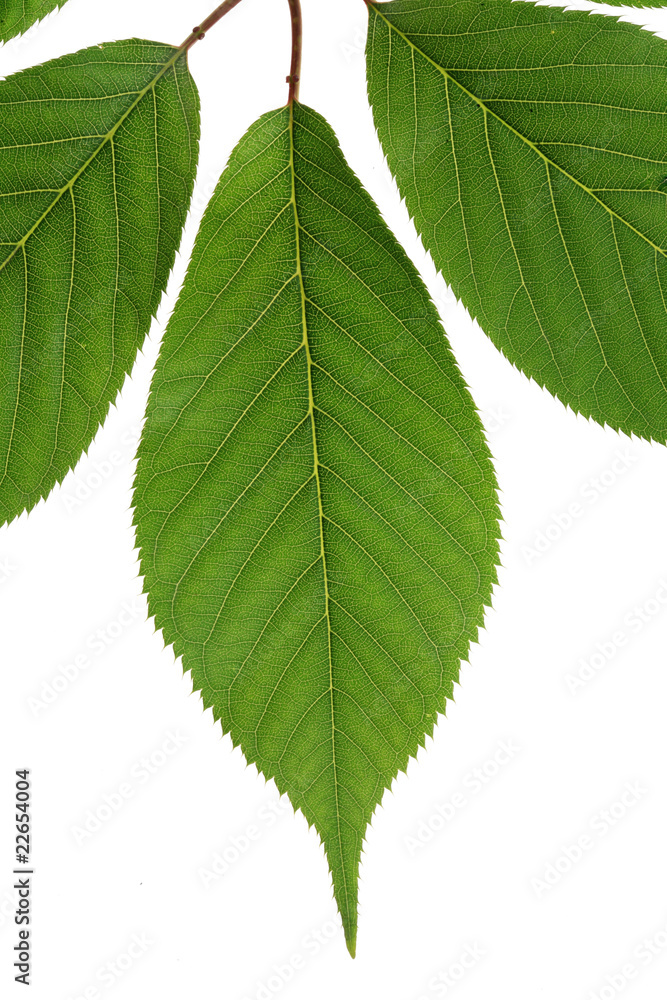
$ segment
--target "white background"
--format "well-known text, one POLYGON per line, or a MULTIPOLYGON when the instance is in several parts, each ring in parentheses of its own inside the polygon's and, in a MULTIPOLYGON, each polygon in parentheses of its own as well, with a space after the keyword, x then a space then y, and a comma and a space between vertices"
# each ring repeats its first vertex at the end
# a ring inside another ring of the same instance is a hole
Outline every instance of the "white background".
MULTIPOLYGON (((181 254, 146 349, 89 453, 45 503, 0 531, 0 620, 2 676, 0 700, 0 980, 4 997, 26 995, 13 981, 13 778, 16 767, 32 769, 34 809, 33 1000, 180 998, 246 1000, 351 998, 567 1000, 662 999, 667 985, 667 725, 667 517, 667 449, 620 436, 576 416, 509 365, 458 305, 424 253, 385 167, 367 104, 363 60, 366 15, 363 0, 304 0, 304 57, 301 99, 324 114, 338 134, 344 152, 424 275, 487 427, 501 489, 504 531, 500 580, 485 629, 464 666, 455 700, 432 741, 388 792, 368 834, 361 875, 358 958, 346 954, 319 839, 221 734, 145 613, 131 527, 132 455, 161 334, 175 300, 203 209, 233 146, 256 116, 285 102, 290 48, 287 4, 278 0, 245 0, 191 52, 190 65, 203 102, 199 177, 181 254), (85 839, 80 829, 122 784, 131 794, 85 839), (592 677, 573 691, 571 680, 597 652, 592 677), (227 872, 203 884, 217 854, 230 860, 227 872), (582 836, 588 846, 575 863, 564 855, 582 836), (566 521, 569 505, 578 503, 579 517, 566 521)), ((64 9, 0 50, 2 75, 89 45, 134 35, 178 44, 214 5, 213 0, 69 0, 64 9)), ((623 13, 667 37, 667 11, 623 13)))

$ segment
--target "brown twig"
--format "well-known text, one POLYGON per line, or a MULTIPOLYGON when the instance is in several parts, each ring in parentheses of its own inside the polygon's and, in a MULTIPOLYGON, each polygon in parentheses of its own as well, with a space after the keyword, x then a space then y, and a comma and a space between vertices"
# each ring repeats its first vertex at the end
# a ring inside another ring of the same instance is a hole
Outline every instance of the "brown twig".
POLYGON ((212 27, 226 14, 238 4, 241 0, 225 0, 215 10, 202 21, 200 25, 196 26, 186 40, 178 47, 184 51, 187 51, 198 41, 204 38, 207 31, 212 27))

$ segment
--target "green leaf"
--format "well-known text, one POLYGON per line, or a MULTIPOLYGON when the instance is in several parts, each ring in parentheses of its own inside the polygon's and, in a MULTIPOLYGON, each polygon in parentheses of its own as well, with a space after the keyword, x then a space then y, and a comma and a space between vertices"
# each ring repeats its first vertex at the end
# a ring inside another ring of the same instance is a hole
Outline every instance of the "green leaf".
POLYGON ((667 43, 636 26, 606 16, 505 0, 455 0, 399 0, 370 6, 367 60, 369 93, 378 132, 390 166, 425 245, 452 288, 500 350, 516 365, 572 408, 614 428, 664 441, 667 437, 667 43))
POLYGON ((593 2, 597 2, 619 7, 652 8, 658 8, 667 6, 667 0, 593 0, 593 2))
POLYGON ((0 524, 32 506, 62 480, 87 448, 131 368, 155 312, 174 261, 193 186, 198 147, 199 121, 198 97, 183 54, 169 46, 134 40, 86 49, 17 74, 0 83, 0 524))
POLYGON ((355 949, 358 869, 364 831, 384 790, 432 731, 480 625, 495 576, 498 530, 494 474, 477 413, 448 347, 434 309, 415 270, 345 161, 330 126, 312 110, 298 104, 260 117, 235 149, 204 217, 182 294, 167 330, 153 382, 139 455, 134 516, 151 613, 231 739, 315 826, 324 842, 349 949, 355 949))
POLYGON ((62 7, 65 0, 0 0, 0 41, 6 41, 13 37, 26 31, 32 24, 41 19, 58 7, 62 7))

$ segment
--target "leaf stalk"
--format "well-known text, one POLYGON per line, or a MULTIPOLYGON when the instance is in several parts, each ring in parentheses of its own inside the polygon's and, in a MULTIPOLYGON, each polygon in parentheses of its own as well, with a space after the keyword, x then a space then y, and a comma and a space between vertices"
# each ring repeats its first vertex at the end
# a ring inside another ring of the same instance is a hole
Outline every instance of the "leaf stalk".
POLYGON ((292 47, 290 72, 286 79, 289 85, 288 104, 299 100, 299 88, 301 68, 302 46, 302 17, 300 0, 288 0, 291 17, 292 39, 292 47))

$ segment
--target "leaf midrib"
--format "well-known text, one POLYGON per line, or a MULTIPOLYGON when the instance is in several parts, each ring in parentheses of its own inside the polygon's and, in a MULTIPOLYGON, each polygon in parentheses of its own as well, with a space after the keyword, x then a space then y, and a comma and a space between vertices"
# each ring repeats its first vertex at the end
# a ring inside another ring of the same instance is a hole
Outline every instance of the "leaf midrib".
POLYGON ((323 579, 328 651, 332 762, 337 833, 337 846, 345 896, 347 913, 350 913, 349 896, 346 870, 342 850, 341 827, 341 815, 338 791, 338 777, 336 757, 335 732, 333 660, 332 653, 332 632, 330 612, 330 599, 324 537, 324 523, 325 517, 323 509, 315 416, 315 410, 312 373, 313 365, 308 337, 308 328, 306 310, 307 299, 304 286, 301 257, 300 236, 301 229, 296 196, 296 183, 294 129, 294 101, 289 104, 290 175, 291 195, 289 203, 293 208, 295 231, 295 268, 299 283, 303 340, 308 376, 308 413, 311 422, 313 451, 313 470, 317 491, 320 549, 323 579))
POLYGON ((667 258, 667 251, 655 244, 644 234, 611 208, 607 203, 596 195, 593 189, 589 188, 548 156, 533 142, 519 131, 468 89, 447 70, 441 66, 390 21, 374 3, 368 3, 367 7, 386 23, 390 31, 394 31, 412 50, 420 55, 447 79, 451 80, 458 88, 477 104, 485 115, 491 115, 526 144, 548 165, 552 166, 598 203, 611 217, 615 218, 651 246, 655 251, 667 258))
MULTIPOLYGON (((172 57, 164 64, 155 76, 141 91, 137 92, 135 99, 113 127, 103 136, 100 143, 89 157, 62 188, 56 189, 57 195, 20 241, 15 244, 11 244, 14 248, 7 258, 0 263, 0 273, 5 268, 21 247, 25 246, 28 240, 56 206, 65 193, 71 190, 76 182, 99 154, 106 144, 112 140, 123 123, 137 106, 146 94, 155 87, 157 83, 178 60, 183 53, 183 49, 177 49, 172 57)), ((81 137, 74 136, 71 141, 75 141, 81 137)))

